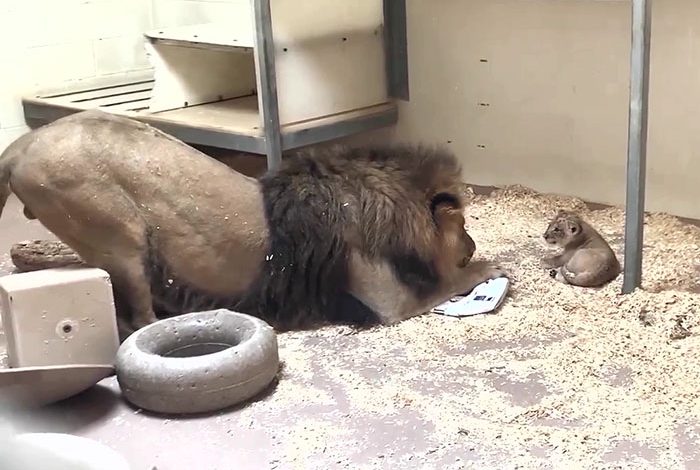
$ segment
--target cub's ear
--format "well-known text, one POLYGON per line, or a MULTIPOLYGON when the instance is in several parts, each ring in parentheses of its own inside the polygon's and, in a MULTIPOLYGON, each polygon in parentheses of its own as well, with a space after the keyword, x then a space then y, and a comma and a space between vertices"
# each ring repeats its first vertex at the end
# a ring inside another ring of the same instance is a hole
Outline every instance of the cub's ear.
POLYGON ((567 220, 567 227, 570 233, 572 234, 576 234, 580 232, 581 232, 582 228, 581 223, 579 218, 574 215, 567 220))

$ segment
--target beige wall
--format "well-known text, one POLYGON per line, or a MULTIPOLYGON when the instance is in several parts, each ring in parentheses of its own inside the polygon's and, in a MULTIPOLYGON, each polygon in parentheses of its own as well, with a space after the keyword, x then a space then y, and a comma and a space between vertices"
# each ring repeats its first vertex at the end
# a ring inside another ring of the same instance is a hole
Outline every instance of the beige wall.
POLYGON ((0 118, 0 150, 26 131, 20 96, 39 87, 50 86, 97 76, 147 68, 148 65, 141 41, 141 33, 143 29, 152 27, 151 3, 146 0, 0 0, 0 118))
MULTIPOLYGON (((465 164, 465 180, 478 184, 497 185, 519 183, 544 191, 576 195, 595 202, 619 204, 624 202, 627 126, 630 28, 630 1, 581 0, 407 0, 408 18, 411 102, 401 107, 400 124, 391 134, 402 140, 448 143, 465 164)), ((700 219, 700 109, 700 0, 654 0, 647 200, 647 208, 700 219)))
MULTIPOLYGON (((388 133, 401 140, 448 143, 465 163, 465 180, 479 184, 521 183, 539 190, 577 195, 593 201, 620 204, 624 199, 628 93, 630 0, 408 0, 408 17, 411 101, 402 106, 399 126, 388 133)), ((26 130, 18 96, 32 87, 148 67, 142 47, 141 32, 152 27, 225 20, 238 0, 0 0, 0 56, 4 72, 0 78, 0 149, 26 130)), ((654 0, 648 183, 648 208, 700 219, 700 132, 696 117, 700 112, 700 0, 654 0)), ((381 132, 361 139, 386 137, 381 132)))

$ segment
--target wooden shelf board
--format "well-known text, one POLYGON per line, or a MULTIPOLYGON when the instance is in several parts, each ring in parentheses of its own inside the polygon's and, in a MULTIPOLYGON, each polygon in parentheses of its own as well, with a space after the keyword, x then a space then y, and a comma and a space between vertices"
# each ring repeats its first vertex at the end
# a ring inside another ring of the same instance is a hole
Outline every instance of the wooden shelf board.
POLYGON ((239 49, 248 51, 254 49, 254 38, 250 35, 243 33, 237 32, 224 25, 215 23, 194 25, 166 28, 150 31, 144 34, 150 41, 162 44, 186 47, 191 47, 208 49, 212 50, 217 49, 223 49, 228 50, 235 49, 239 49))
POLYGON ((251 95, 217 102, 209 103, 155 113, 140 112, 149 121, 165 121, 173 123, 184 124, 195 127, 217 130, 258 137, 262 137, 263 133, 260 126, 257 96, 251 95))
MULTIPOLYGON (((66 88, 23 98, 26 120, 36 122, 48 122, 61 116, 89 109, 99 108, 107 112, 125 116, 149 123, 168 132, 175 131, 175 135, 183 140, 206 144, 204 135, 215 136, 219 143, 223 142, 232 147, 240 144, 240 150, 258 153, 264 148, 264 133, 260 126, 260 121, 257 95, 251 95, 177 109, 152 113, 148 111, 148 102, 154 82, 146 77, 111 83, 99 82, 99 86, 92 86, 88 83, 82 83, 73 90, 66 88)), ((348 129, 365 130, 375 125, 389 125, 396 121, 397 106, 393 101, 354 110, 283 125, 281 129, 287 149, 311 142, 319 142, 351 133, 348 129)))

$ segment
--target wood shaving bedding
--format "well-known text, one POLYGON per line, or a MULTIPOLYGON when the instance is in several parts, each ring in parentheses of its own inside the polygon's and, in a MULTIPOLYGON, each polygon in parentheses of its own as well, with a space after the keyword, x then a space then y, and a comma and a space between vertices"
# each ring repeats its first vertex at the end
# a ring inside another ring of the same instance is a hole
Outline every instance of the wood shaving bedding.
POLYGON ((356 332, 345 326, 279 334, 280 354, 284 367, 274 391, 226 416, 268 436, 273 445, 268 468, 481 468, 679 468, 683 463, 700 467, 700 400, 700 229, 666 214, 649 214, 645 223, 643 289, 626 296, 620 294, 622 276, 602 289, 583 289, 556 283, 538 263, 547 250, 540 238, 551 216, 559 209, 577 210, 609 241, 623 263, 624 211, 616 207, 592 210, 580 199, 540 194, 520 186, 510 186, 486 196, 473 194, 467 211, 467 227, 477 244, 477 256, 503 265, 515 279, 508 297, 497 314, 457 319, 428 314, 395 325, 356 332), (295 423, 291 428, 278 428, 274 422, 295 423))
MULTIPOLYGON (((281 334, 281 358, 292 367, 277 388, 295 387, 324 388, 337 400, 335 409, 312 417, 355 433, 356 442, 368 445, 374 438, 372 428, 364 428, 357 423, 413 416, 418 425, 409 431, 397 423, 395 434, 414 433, 413 446, 404 448, 388 439, 386 455, 355 457, 349 468, 399 468, 409 464, 418 468, 482 468, 489 463, 499 468, 675 468, 694 450, 679 445, 679 429, 695 429, 700 421, 700 300, 698 275, 700 263, 700 229, 665 214, 650 214, 645 221, 643 290, 624 296, 620 294, 622 276, 602 289, 582 289, 556 283, 538 263, 547 250, 540 239, 550 217, 560 208, 579 211, 609 241, 623 263, 624 211, 617 207, 590 211, 580 199, 542 194, 514 185, 485 196, 472 195, 467 212, 467 227, 477 243, 478 257, 498 261, 516 280, 506 301, 497 314, 458 319, 428 314, 391 327, 379 327, 349 335, 346 327, 329 327, 314 331, 281 334), (621 450, 623 445, 642 448, 636 453, 621 450)), ((262 412, 283 413, 286 405, 273 394, 268 401, 253 404, 243 412, 252 416, 262 412)), ((315 437, 328 442, 327 447, 342 446, 331 435, 315 437)))

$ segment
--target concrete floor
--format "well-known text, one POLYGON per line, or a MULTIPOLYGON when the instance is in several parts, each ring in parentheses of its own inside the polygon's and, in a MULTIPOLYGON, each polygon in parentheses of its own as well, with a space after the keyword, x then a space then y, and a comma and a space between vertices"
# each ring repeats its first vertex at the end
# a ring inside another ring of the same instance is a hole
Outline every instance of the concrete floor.
MULTIPOLYGON (((441 442, 434 427, 406 405, 391 413, 363 413, 354 404, 357 399, 341 374, 333 375, 324 367, 329 349, 337 356, 347 377, 361 378, 378 397, 387 391, 381 389, 386 357, 403 358, 407 373, 419 369, 424 374, 415 380, 414 387, 424 395, 430 395, 432 390, 462 387, 454 392, 469 401, 486 392, 481 385, 486 379, 494 392, 508 396, 513 405, 526 407, 541 401, 549 392, 534 373, 524 380, 512 380, 499 364, 485 370, 473 368, 456 371, 460 376, 453 381, 443 374, 439 380, 430 377, 432 368, 445 366, 431 357, 416 365, 397 342, 394 350, 374 352, 367 338, 357 339, 358 335, 319 334, 283 342, 280 355, 284 360, 292 346, 308 353, 309 360, 300 365, 289 362, 281 374, 279 384, 275 384, 252 404, 212 415, 183 418, 156 416, 131 407, 122 400, 115 377, 107 378, 89 391, 58 404, 22 416, 17 428, 27 431, 66 432, 99 440, 124 455, 135 470, 179 470, 183 469, 226 470, 301 468, 323 469, 342 468, 499 468, 572 468, 559 466, 548 457, 552 448, 526 444, 507 455, 498 452, 489 442, 474 437, 473 427, 460 430, 441 442), (529 457, 531 464, 518 467, 516 455, 529 457), (319 428, 330 422, 338 426, 336 431, 319 428), (328 399, 318 399, 318 394, 324 394, 328 399), (325 355, 315 356, 322 349, 325 355)), ((9 273, 13 266, 7 254, 11 245, 21 240, 53 237, 37 223, 24 220, 19 202, 12 197, 0 222, 0 276, 9 273)), ((623 464, 630 456, 653 462, 653 452, 636 442, 619 441, 602 460, 610 468, 631 468, 623 464)), ((451 345, 444 352, 464 357, 470 353, 496 348, 519 348, 526 352, 531 344, 475 343, 451 345)), ((498 423, 476 416, 468 419, 469 426, 499 427, 498 423)), ((688 462, 697 462, 697 442, 686 443, 688 462)), ((577 423, 546 423, 554 428, 572 426, 577 423)), ((534 423, 541 426, 548 417, 534 423)))

